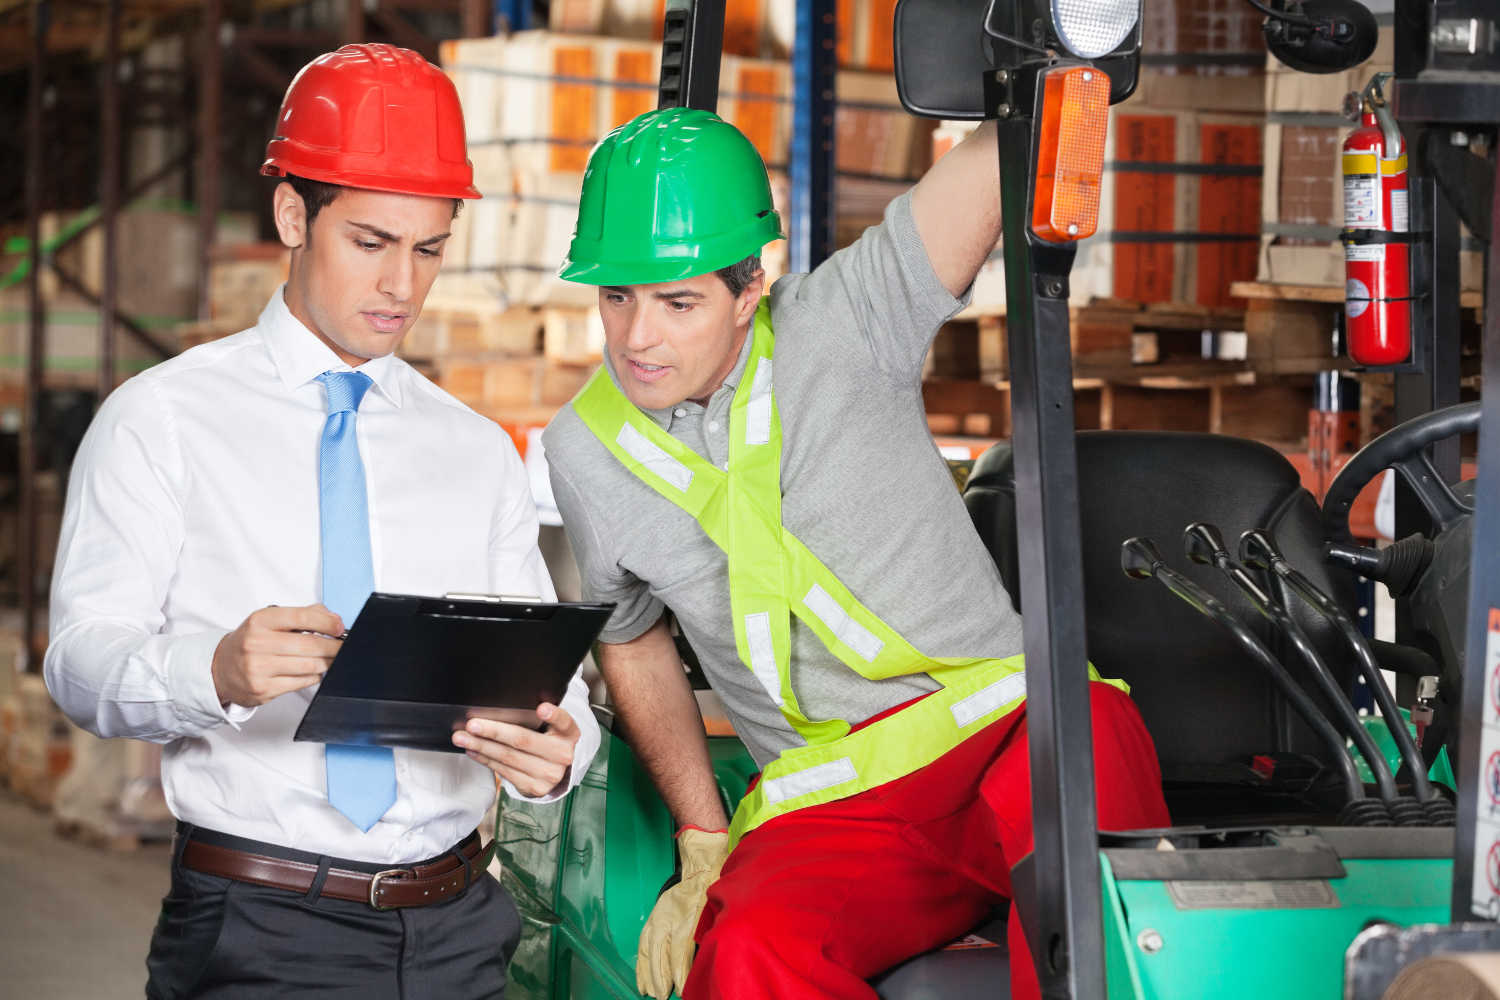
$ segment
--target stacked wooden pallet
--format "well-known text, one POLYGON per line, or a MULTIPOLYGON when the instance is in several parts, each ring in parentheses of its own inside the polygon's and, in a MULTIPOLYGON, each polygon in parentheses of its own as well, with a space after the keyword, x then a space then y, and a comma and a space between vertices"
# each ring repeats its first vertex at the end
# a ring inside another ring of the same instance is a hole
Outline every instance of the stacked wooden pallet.
POLYGON ((69 768, 72 756, 69 726, 53 702, 39 674, 25 674, 17 677, 14 689, 0 704, 0 771, 9 787, 27 801, 40 808, 51 808, 60 780, 69 768))
MULTIPOLYGON (((1311 400, 1311 374, 1334 363, 1327 346, 1304 330, 1259 330, 1245 310, 1180 304, 1143 304, 1110 298, 1070 309, 1070 336, 1074 359, 1075 421, 1079 428, 1196 430, 1234 434, 1275 442, 1295 442, 1306 433, 1306 410, 1311 400)), ((933 433, 1004 437, 1010 434, 1010 392, 1003 316, 948 323, 935 341, 923 388, 933 433)))
MULTIPOLYGON (((175 348, 174 328, 197 312, 198 219, 195 212, 180 204, 140 202, 120 214, 116 228, 120 249, 117 261, 118 309, 170 350, 175 348), (150 253, 130 252, 145 247, 150 253)), ((102 323, 94 300, 64 282, 52 268, 44 266, 39 281, 45 312, 43 373, 49 387, 91 389, 96 385, 102 323)), ((30 304, 27 291, 28 245, 23 238, 8 241, 0 255, 0 383, 22 381, 30 335, 30 304)), ((55 262, 91 292, 100 291, 104 274, 102 230, 85 226, 98 215, 92 210, 44 213, 40 224, 44 247, 56 247, 55 262)), ((116 324, 113 337, 118 377, 124 378, 160 360, 160 356, 131 336, 124 326, 116 324)), ((255 221, 246 213, 227 213, 219 219, 219 236, 227 246, 251 240, 255 221)))

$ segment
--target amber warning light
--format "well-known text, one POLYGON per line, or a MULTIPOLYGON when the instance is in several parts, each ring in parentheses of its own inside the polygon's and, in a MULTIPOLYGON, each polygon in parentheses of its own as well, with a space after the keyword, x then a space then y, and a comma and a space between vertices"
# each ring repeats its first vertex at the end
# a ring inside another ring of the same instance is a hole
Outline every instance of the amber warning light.
POLYGON ((1111 82, 1106 74, 1091 66, 1075 66, 1050 70, 1045 73, 1031 229, 1041 239, 1053 242, 1068 242, 1091 236, 1097 229, 1111 82))

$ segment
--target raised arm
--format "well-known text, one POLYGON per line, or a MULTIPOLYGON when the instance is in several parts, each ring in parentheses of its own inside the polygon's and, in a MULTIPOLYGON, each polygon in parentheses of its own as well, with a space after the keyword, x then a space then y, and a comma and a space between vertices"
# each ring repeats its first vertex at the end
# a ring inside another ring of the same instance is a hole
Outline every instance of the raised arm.
POLYGON ((986 122, 938 161, 914 187, 911 203, 914 221, 935 273, 949 293, 957 297, 967 289, 1001 236, 999 169, 994 122, 986 122))

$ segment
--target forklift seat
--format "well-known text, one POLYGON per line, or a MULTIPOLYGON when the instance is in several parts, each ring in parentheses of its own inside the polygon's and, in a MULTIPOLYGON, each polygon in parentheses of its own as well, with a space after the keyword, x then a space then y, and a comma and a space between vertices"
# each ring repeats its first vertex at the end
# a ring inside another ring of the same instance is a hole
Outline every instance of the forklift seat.
MULTIPOLYGON (((1201 616, 1154 581, 1129 580, 1121 571, 1121 542, 1134 535, 1153 538, 1171 565, 1215 593, 1301 681, 1308 674, 1303 664, 1243 594, 1212 567, 1191 563, 1183 553, 1182 530, 1195 520, 1217 524, 1233 552, 1240 533, 1254 527, 1270 530, 1291 563, 1348 610, 1356 608, 1353 576, 1324 563, 1319 508, 1288 459, 1270 447, 1248 440, 1211 434, 1132 431, 1084 431, 1076 434, 1088 656, 1104 677, 1124 678, 1156 744, 1169 804, 1176 823, 1221 820, 1251 806, 1245 796, 1269 790, 1269 801, 1282 802, 1281 782, 1269 782, 1268 771, 1304 781, 1330 753, 1220 626, 1201 616)), ((963 495, 977 530, 998 565, 1007 590, 1020 607, 1013 455, 1008 441, 991 446, 976 462, 963 495)), ((1308 633, 1346 691, 1354 670, 1333 626, 1275 581, 1264 578, 1308 633)), ((1326 704, 1310 682, 1303 685, 1322 708, 1326 704)))
POLYGON ((998 1000, 1010 1000, 1009 959, 1006 933, 1008 906, 997 907, 990 920, 971 931, 969 935, 943 949, 919 955, 875 978, 871 983, 881 1000, 952 1000, 981 996, 998 1000))

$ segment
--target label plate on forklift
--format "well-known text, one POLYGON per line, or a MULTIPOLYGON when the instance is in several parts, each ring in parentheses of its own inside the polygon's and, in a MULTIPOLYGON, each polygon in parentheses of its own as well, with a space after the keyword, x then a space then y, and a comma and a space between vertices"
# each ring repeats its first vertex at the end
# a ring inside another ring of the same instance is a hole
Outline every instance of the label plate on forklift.
POLYGON ((1500 609, 1490 608, 1485 653, 1485 671, 1487 691, 1480 740, 1483 765, 1477 778, 1481 786, 1476 797, 1476 820, 1470 906, 1475 915, 1489 919, 1500 919, 1500 714, 1500 633, 1500 609))
POLYGON ((1165 883, 1168 892, 1178 910, 1219 909, 1283 909, 1338 908, 1341 904, 1328 881, 1321 879, 1293 879, 1289 880, 1226 881, 1170 880, 1165 883))

